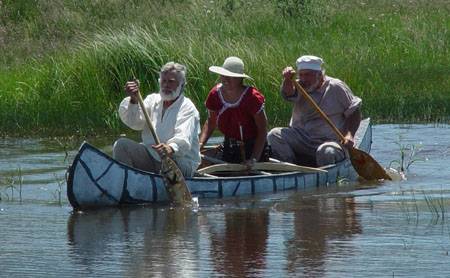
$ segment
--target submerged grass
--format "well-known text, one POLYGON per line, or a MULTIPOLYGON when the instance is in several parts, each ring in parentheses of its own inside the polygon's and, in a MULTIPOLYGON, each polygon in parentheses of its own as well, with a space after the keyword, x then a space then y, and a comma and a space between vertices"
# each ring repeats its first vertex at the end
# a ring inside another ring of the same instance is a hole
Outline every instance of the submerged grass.
MULTIPOLYGON (((22 202, 22 197, 24 181, 24 174, 25 174, 20 165, 18 165, 16 170, 3 174, 0 180, 0 201, 13 201, 16 199, 20 202, 22 202), (14 196, 18 193, 18 198, 14 196)), ((54 183, 50 183, 45 186, 47 187, 41 187, 40 189, 50 193, 53 197, 57 205, 62 206, 62 197, 63 189, 66 185, 67 177, 57 175, 56 173, 53 173, 54 179, 54 183), (55 188, 52 186, 56 184, 55 188), (47 186, 51 186, 50 188, 47 186)))
POLYGON ((18 168, 14 171, 8 174, 4 174, 2 179, 0 181, 0 186, 3 185, 3 187, 1 191, 0 192, 0 202, 2 199, 2 195, 4 195, 7 199, 8 200, 14 200, 14 192, 17 191, 19 195, 19 201, 23 200, 22 199, 22 187, 24 178, 22 170, 20 165, 18 165, 18 168))
POLYGON ((192 99, 200 112, 202 121, 206 120, 205 100, 208 92, 218 80, 218 76, 207 71, 210 65, 221 65, 226 57, 233 55, 243 58, 248 74, 254 78, 253 83, 266 97, 266 111, 271 125, 288 125, 292 107, 278 96, 282 69, 288 65, 293 65, 296 58, 304 53, 324 57, 327 74, 342 79, 363 101, 363 116, 372 118, 376 123, 389 122, 450 122, 450 84, 448 76, 449 48, 449 6, 445 0, 378 1, 262 0, 165 1, 119 0, 80 1, 58 0, 52 1, 2 0, 0 4, 0 41, 4 44, 0 62, 0 129, 2 133, 14 134, 63 135, 85 135, 122 132, 126 129, 117 116, 117 105, 124 96, 123 84, 134 76, 140 79, 145 93, 157 91, 157 79, 160 66, 172 60, 185 64, 188 69, 186 95, 192 99))
POLYGON ((66 184, 66 179, 57 175, 58 174, 54 173, 54 182, 56 183, 56 187, 52 189, 50 189, 47 187, 41 187, 40 189, 50 193, 53 197, 57 205, 61 206, 62 204, 62 190, 66 184))
POLYGON ((448 200, 444 199, 444 191, 440 190, 442 191, 438 194, 434 194, 433 192, 428 192, 424 190, 414 190, 407 190, 409 191, 401 190, 399 191, 398 195, 401 196, 396 202, 402 213, 408 223, 414 218, 416 223, 418 223, 420 215, 419 211, 423 211, 423 208, 426 207, 431 215, 431 223, 435 224, 447 222, 446 215, 446 207, 448 207, 448 200), (419 196, 416 195, 420 192, 419 196), (421 195, 423 198, 418 197, 421 195))

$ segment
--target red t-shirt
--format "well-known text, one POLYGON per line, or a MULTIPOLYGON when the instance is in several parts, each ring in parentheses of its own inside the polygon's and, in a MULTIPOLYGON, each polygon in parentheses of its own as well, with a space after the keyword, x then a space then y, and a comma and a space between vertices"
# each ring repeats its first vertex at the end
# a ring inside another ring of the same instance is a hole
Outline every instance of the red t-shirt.
POLYGON ((206 107, 211 111, 215 111, 218 113, 217 118, 217 122, 218 128, 225 136, 239 140, 241 139, 240 126, 242 126, 243 138, 246 139, 256 137, 257 133, 257 126, 252 116, 264 109, 263 108, 265 99, 263 95, 254 87, 248 86, 243 93, 238 101, 234 103, 228 103, 223 99, 221 89, 220 91, 221 84, 218 84, 210 91, 206 100, 206 107))

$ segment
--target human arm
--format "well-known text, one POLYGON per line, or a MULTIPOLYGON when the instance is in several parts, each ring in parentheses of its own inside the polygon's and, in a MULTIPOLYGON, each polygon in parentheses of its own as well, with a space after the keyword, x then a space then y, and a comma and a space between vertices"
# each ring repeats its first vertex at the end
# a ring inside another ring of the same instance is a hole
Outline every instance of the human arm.
POLYGON ((291 67, 285 67, 287 68, 283 69, 282 74, 284 78, 281 87, 281 93, 288 97, 294 96, 294 95, 296 92, 295 88, 291 81, 294 77, 296 73, 294 69, 291 67))
POLYGON ((213 111, 209 110, 208 113, 209 115, 202 128, 201 133, 199 140, 199 145, 201 150, 202 149, 204 145, 205 145, 212 134, 216 126, 217 115, 217 111, 213 111))
POLYGON ((345 135, 344 133, 344 142, 342 142, 343 146, 349 150, 353 148, 354 144, 354 137, 359 126, 361 121, 361 113, 359 108, 358 108, 347 118, 346 119, 346 129, 347 131, 345 135))
POLYGON ((336 97, 336 104, 332 107, 342 107, 343 111, 344 121, 343 125, 341 127, 341 131, 344 137, 342 144, 345 148, 349 150, 354 147, 354 138, 357 131, 359 127, 361 120, 361 108, 362 102, 361 98, 355 96, 348 86, 348 85, 340 80, 336 79, 330 79, 330 89, 333 93, 332 95, 336 97))
POLYGON ((130 101, 128 101, 132 104, 138 104, 138 99, 137 95, 139 91, 139 82, 135 81, 128 81, 125 85, 124 89, 126 94, 130 97, 130 101))
MULTIPOLYGON (((137 94, 139 90, 139 83, 135 81, 130 81, 125 84, 124 90, 128 97, 124 98, 119 107, 119 115, 122 121, 129 127, 135 130, 142 130, 146 124, 144 116, 141 109, 138 104, 137 94)), ((146 109, 148 110, 150 106, 148 98, 144 101, 146 109)))
POLYGON ((262 109, 262 110, 255 114, 253 116, 257 129, 257 134, 256 138, 251 155, 251 157, 247 160, 243 161, 242 164, 244 164, 251 168, 255 162, 259 161, 262 152, 266 141, 267 133, 267 118, 264 109, 262 109))

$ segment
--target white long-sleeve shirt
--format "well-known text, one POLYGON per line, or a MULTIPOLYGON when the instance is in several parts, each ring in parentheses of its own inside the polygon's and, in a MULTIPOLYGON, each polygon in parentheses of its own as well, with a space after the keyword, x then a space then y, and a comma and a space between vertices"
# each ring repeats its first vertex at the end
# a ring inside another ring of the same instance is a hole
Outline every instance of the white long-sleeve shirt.
MULTIPOLYGON (((149 95, 145 98, 144 103, 156 132, 161 143, 167 144, 173 148, 174 152, 173 158, 180 167, 192 169, 192 174, 197 169, 201 161, 199 146, 200 120, 199 113, 192 101, 181 94, 175 102, 170 105, 162 117, 163 103, 159 93, 149 95)), ((126 97, 121 103, 119 107, 119 115, 122 121, 130 128, 136 130, 142 130, 142 139, 150 153, 156 160, 160 161, 158 154, 150 147, 156 143, 146 122, 145 117, 139 105, 130 103, 130 97, 126 97)))

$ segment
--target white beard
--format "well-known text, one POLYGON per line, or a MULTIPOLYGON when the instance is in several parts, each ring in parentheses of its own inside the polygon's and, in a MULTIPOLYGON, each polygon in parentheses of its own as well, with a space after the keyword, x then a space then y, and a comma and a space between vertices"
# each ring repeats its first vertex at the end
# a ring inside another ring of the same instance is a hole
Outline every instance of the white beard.
POLYGON ((159 95, 160 94, 162 100, 164 101, 168 101, 175 100, 181 93, 181 83, 177 88, 176 90, 169 89, 167 88, 163 91, 160 87, 159 95), (171 92, 169 93, 163 92, 166 91, 168 90, 171 92))
POLYGON ((314 92, 317 88, 319 83, 319 78, 316 78, 315 84, 314 82, 308 89, 305 89, 306 92, 310 93, 314 92))

